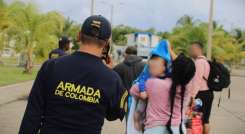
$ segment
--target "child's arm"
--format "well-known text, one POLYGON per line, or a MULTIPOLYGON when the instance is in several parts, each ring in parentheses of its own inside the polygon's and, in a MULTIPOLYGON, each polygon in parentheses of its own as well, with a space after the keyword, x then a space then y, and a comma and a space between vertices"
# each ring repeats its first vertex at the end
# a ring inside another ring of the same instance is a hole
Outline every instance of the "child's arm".
POLYGON ((140 97, 140 93, 138 84, 134 84, 131 88, 130 90, 130 94, 133 96, 138 97, 140 97))
POLYGON ((140 93, 140 98, 144 100, 148 98, 147 92, 145 91, 141 92, 140 93))
POLYGON ((139 97, 139 98, 144 100, 147 99, 148 96, 146 91, 140 91, 139 86, 140 85, 136 84, 132 86, 130 90, 130 93, 132 96, 139 97))

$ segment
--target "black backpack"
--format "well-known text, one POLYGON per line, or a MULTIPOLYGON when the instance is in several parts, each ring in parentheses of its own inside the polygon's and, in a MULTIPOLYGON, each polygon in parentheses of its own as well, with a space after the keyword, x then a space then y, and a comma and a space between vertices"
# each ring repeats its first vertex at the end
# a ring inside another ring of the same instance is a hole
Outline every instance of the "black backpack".
POLYGON ((208 79, 206 79, 203 75, 203 77, 207 82, 209 89, 214 90, 212 91, 220 92, 225 88, 227 88, 230 84, 231 83, 230 76, 230 71, 222 64, 218 62, 214 59, 213 61, 208 61, 210 66, 210 71, 208 79))

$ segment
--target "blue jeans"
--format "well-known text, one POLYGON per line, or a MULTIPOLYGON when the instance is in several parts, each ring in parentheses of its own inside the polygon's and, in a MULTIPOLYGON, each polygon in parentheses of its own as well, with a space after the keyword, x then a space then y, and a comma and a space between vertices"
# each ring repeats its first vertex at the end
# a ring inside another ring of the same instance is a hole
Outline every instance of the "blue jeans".
MULTIPOLYGON (((145 130, 144 134, 169 134, 169 133, 166 126, 155 126, 157 127, 150 128, 145 130)), ((179 134, 179 126, 172 126, 171 129, 172 127, 173 134, 179 134)))

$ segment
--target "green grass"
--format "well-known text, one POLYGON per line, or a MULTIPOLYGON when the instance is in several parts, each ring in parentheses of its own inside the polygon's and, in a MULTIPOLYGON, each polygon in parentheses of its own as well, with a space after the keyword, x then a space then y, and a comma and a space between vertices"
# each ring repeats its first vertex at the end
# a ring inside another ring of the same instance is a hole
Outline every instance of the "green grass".
MULTIPOLYGON (((18 57, 0 57, 0 60, 6 65, 17 65, 18 63, 18 57)), ((43 58, 35 58, 33 62, 35 65, 39 65, 43 63, 43 62, 48 59, 43 58)))
POLYGON ((34 68, 31 74, 27 74, 23 73, 23 71, 24 69, 19 67, 7 66, 0 66, 0 86, 8 85, 17 83, 26 81, 31 80, 33 80, 35 77, 37 73, 37 70, 39 69, 34 68))
POLYGON ((18 62, 18 61, 17 57, 10 57, 4 58, 6 57, 2 58, 1 56, 1 61, 5 64, 17 64, 18 62))

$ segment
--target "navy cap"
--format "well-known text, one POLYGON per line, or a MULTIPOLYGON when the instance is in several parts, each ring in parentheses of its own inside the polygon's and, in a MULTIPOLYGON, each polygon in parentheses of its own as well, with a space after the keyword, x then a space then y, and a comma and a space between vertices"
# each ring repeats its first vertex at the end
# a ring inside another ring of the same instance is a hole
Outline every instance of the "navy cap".
POLYGON ((84 22, 82 26, 81 33, 86 35, 89 36, 106 41, 107 40, 110 38, 112 30, 111 32, 111 25, 109 21, 104 17, 100 15, 94 15, 89 17, 84 21, 84 22))
POLYGON ((70 43, 71 42, 69 38, 65 36, 61 36, 63 37, 59 38, 59 45, 60 47, 64 47, 65 45, 70 43))

